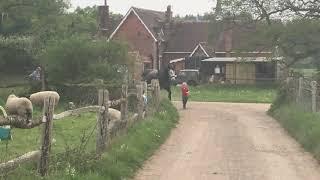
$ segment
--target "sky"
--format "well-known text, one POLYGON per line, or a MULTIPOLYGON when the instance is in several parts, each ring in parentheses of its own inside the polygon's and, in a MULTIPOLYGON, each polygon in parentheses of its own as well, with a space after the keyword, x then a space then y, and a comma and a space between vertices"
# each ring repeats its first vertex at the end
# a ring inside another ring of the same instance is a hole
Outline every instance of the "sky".
MULTIPOLYGON (((202 14, 212 11, 212 9, 215 5, 215 0, 107 0, 111 11, 117 13, 124 14, 133 6, 141 8, 150 9, 160 11, 165 11, 168 5, 172 5, 172 10, 175 15, 181 15, 181 16, 193 14, 193 15, 202 14)), ((103 5, 105 0, 70 0, 73 8, 78 6, 82 7, 98 5, 103 5)))

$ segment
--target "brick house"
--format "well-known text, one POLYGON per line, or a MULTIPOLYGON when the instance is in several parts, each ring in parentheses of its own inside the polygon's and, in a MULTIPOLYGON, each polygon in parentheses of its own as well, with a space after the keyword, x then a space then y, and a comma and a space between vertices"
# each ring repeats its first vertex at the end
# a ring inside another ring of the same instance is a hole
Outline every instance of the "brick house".
POLYGON ((122 21, 111 35, 109 40, 118 40, 126 42, 128 44, 132 51, 138 51, 143 59, 145 68, 159 69, 162 64, 167 64, 172 60, 187 57, 193 52, 195 46, 201 42, 208 42, 209 26, 209 22, 178 22, 173 20, 171 6, 168 6, 166 11, 164 12, 150 10, 133 7, 128 11, 122 21))
MULTIPOLYGON (((213 38, 210 32, 213 26, 209 21, 178 21, 172 18, 173 13, 169 5, 164 12, 133 7, 129 10, 121 22, 111 35, 109 40, 118 40, 126 42, 132 51, 139 52, 144 65, 144 69, 159 69, 163 64, 173 63, 177 72, 182 69, 200 69, 200 65, 202 60, 214 57, 216 58, 235 57, 270 57, 272 53, 262 47, 257 46, 250 51, 242 52, 240 47, 245 43, 250 36, 245 36, 254 32, 254 27, 250 29, 233 26, 234 21, 220 21, 221 26, 213 38)), ((217 65, 210 61, 205 63, 213 66, 217 65)), ((207 72, 210 73, 210 68, 207 72)))
POLYGON ((165 12, 161 12, 150 10, 143 9, 132 7, 115 30, 111 35, 109 39, 112 40, 118 40, 123 41, 128 44, 131 50, 139 52, 143 60, 144 67, 150 69, 158 69, 161 59, 161 55, 162 44, 165 40, 164 39, 164 24, 170 24, 172 14, 168 14, 172 11, 165 12))

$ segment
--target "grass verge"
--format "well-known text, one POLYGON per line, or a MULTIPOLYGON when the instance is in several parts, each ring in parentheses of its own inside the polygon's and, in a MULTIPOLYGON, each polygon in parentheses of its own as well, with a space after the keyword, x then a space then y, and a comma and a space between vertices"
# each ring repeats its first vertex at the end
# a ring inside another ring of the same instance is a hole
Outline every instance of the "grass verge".
POLYGON ((301 109, 295 105, 282 104, 275 109, 269 110, 269 114, 279 121, 282 126, 286 129, 288 133, 298 141, 308 152, 312 153, 317 160, 320 161, 320 118, 319 114, 315 113, 306 112, 301 109))
MULTIPOLYGON (((276 96, 276 89, 275 85, 264 85, 266 86, 260 85, 200 85, 202 86, 190 87, 190 101, 215 102, 225 102, 246 103, 272 103, 276 96)), ((181 100, 181 93, 179 87, 173 87, 173 100, 181 100)))
MULTIPOLYGON (((133 177, 135 173, 143 164, 159 147, 166 139, 178 121, 178 113, 174 106, 167 100, 163 100, 159 108, 153 115, 129 128, 128 133, 115 139, 109 148, 108 152, 103 155, 102 160, 96 160, 93 158, 95 145, 95 131, 93 137, 88 143, 85 152, 79 144, 83 144, 83 134, 90 135, 90 130, 93 125, 89 123, 96 121, 95 115, 90 113, 74 119, 62 121, 55 124, 55 138, 57 141, 52 150, 54 155, 53 155, 50 168, 50 176, 46 179, 65 179, 116 180, 127 179, 133 177), (78 148, 67 148, 72 146, 78 148)), ((21 130, 15 130, 16 140, 14 140, 15 145, 9 145, 9 151, 17 153, 27 152, 29 150, 34 150, 38 144, 39 136, 39 129, 25 131, 21 130)), ((8 176, 7 179, 42 179, 36 175, 35 169, 35 165, 33 164, 21 167, 8 176)), ((0 141, 0 145, 4 149, 4 145, 0 141)), ((10 152, 10 155, 15 154, 10 152)))

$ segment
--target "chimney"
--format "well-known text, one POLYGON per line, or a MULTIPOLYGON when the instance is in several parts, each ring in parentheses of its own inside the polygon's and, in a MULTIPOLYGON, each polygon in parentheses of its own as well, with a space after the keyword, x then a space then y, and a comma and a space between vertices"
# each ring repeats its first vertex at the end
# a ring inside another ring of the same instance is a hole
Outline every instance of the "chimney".
POLYGON ((172 6, 170 5, 167 6, 167 11, 165 12, 166 16, 166 22, 171 22, 173 17, 172 6))
POLYGON ((217 17, 223 15, 221 14, 222 12, 222 0, 217 0, 215 9, 215 13, 216 19, 217 17))
POLYGON ((162 24, 162 28, 164 33, 164 40, 167 41, 168 41, 171 36, 172 32, 173 25, 172 21, 173 23, 173 14, 171 5, 169 5, 168 4, 167 9, 165 13, 165 21, 163 25, 162 24))
POLYGON ((229 57, 232 55, 230 54, 233 48, 233 38, 234 32, 233 32, 235 27, 234 26, 234 19, 230 16, 232 15, 228 15, 228 16, 224 18, 223 22, 224 26, 224 42, 225 48, 224 46, 226 53, 227 51, 227 56, 229 57))
POLYGON ((98 7, 98 31, 99 36, 104 37, 108 37, 109 35, 109 6, 107 4, 107 0, 105 0, 105 5, 99 6, 98 7))

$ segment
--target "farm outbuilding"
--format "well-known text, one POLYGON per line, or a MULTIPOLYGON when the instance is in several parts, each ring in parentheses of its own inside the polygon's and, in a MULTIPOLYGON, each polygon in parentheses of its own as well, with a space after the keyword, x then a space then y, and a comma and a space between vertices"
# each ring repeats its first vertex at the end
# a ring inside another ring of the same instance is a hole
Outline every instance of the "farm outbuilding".
POLYGON ((215 57, 211 58, 205 59, 201 61, 201 71, 202 77, 205 77, 205 79, 209 79, 213 77, 214 81, 218 82, 222 82, 234 84, 254 84, 258 82, 264 82, 268 81, 272 82, 277 79, 277 61, 269 58, 263 57, 249 57, 245 58, 229 57, 215 57))

